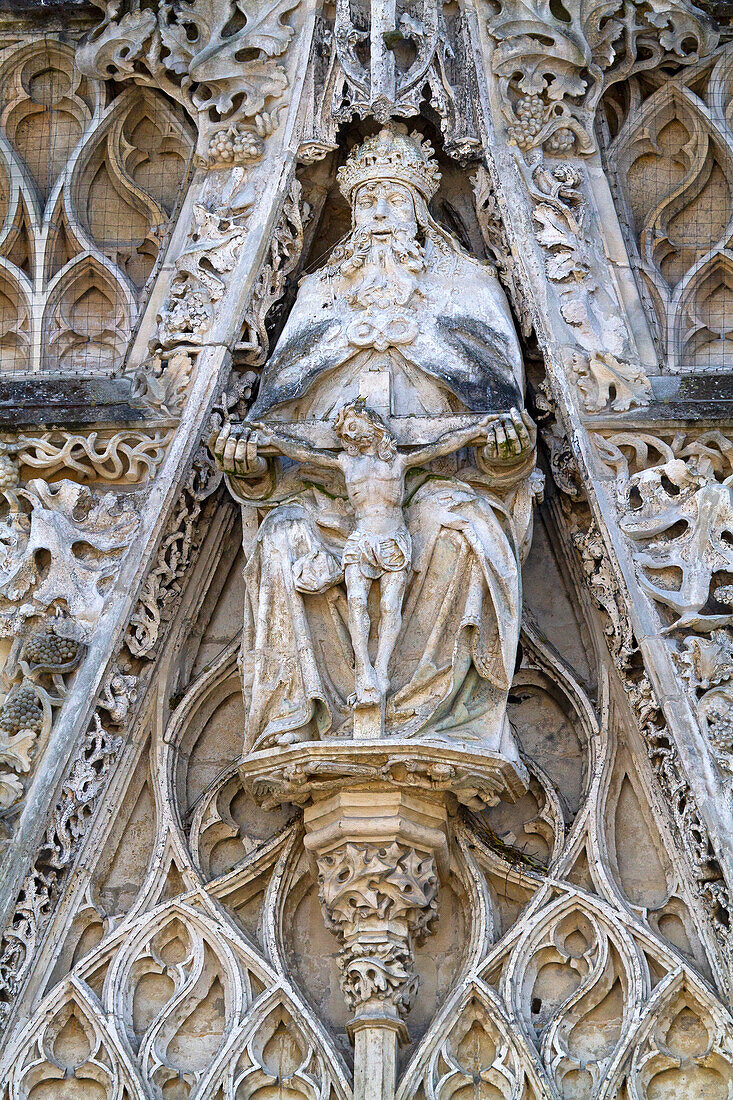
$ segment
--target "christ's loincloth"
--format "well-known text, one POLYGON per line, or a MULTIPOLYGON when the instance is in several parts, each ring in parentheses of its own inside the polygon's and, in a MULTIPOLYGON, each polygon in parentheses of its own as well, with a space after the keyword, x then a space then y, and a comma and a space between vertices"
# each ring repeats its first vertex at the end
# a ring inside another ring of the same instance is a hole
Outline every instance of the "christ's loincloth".
POLYGON ((344 568, 350 565, 358 565, 363 575, 372 580, 380 578, 384 573, 407 571, 411 568, 412 548, 410 536, 406 528, 400 528, 392 536, 356 530, 350 535, 344 547, 342 558, 342 564, 344 568))

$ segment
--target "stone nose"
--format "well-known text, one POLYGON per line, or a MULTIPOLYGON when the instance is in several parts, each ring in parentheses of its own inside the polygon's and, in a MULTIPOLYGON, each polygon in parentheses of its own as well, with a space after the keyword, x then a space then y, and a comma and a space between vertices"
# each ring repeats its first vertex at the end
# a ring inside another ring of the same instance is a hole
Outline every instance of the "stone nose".
POLYGON ((374 217, 377 219, 382 220, 388 216, 389 212, 389 207, 384 197, 383 196, 378 199, 374 212, 374 217))

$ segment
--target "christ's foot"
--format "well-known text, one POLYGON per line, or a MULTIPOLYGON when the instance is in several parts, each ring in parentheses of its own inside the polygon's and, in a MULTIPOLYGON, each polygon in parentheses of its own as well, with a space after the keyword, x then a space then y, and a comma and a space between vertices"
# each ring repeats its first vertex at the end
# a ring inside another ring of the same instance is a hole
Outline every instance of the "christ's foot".
POLYGON ((378 705, 382 702, 382 695, 380 691, 380 684, 375 671, 373 667, 369 666, 361 674, 357 673, 355 684, 355 693, 348 699, 351 706, 360 708, 378 705))

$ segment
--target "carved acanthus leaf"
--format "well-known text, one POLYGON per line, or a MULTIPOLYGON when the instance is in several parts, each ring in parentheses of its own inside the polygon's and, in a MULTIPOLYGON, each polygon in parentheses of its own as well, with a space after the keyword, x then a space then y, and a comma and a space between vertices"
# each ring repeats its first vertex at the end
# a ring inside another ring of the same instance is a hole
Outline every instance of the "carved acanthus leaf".
POLYGON ((154 414, 177 417, 182 410, 183 405, 194 368, 195 356, 193 349, 174 349, 168 354, 156 354, 135 376, 133 386, 133 396, 143 401, 154 414))
POLYGON ((643 588, 658 603, 670 609, 676 618, 665 630, 676 630, 686 627, 705 631, 731 622, 731 613, 704 610, 711 596, 711 585, 716 574, 733 572, 733 491, 728 484, 716 481, 709 463, 694 456, 687 461, 675 459, 633 475, 620 491, 621 515, 619 522, 622 531, 635 545, 634 558, 643 588))

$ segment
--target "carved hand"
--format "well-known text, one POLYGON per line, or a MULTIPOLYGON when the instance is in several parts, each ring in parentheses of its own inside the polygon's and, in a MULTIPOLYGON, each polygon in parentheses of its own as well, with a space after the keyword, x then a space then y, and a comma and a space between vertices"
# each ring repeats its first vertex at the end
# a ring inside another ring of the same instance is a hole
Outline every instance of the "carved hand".
POLYGON ((267 460, 257 455, 258 433, 253 433, 250 426, 245 424, 235 425, 227 421, 218 432, 213 433, 209 440, 209 447, 213 455, 226 474, 245 479, 260 477, 267 470, 267 460))
POLYGON ((487 461, 510 464, 516 463, 533 449, 536 436, 535 425, 527 412, 513 408, 509 413, 487 425, 487 440, 484 449, 484 457, 487 461))

